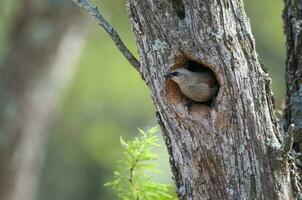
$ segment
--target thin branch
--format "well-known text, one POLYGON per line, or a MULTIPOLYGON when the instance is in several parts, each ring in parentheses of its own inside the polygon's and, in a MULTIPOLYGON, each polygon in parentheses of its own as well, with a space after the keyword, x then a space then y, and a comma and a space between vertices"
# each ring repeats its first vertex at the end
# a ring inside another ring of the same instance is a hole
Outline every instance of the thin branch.
POLYGON ((90 14, 97 21, 98 25, 99 25, 104 28, 114 42, 116 46, 125 57, 135 69, 139 71, 140 65, 139 61, 138 61, 126 46, 121 39, 117 32, 110 24, 102 15, 99 11, 97 7, 88 0, 73 0, 73 2, 90 14))

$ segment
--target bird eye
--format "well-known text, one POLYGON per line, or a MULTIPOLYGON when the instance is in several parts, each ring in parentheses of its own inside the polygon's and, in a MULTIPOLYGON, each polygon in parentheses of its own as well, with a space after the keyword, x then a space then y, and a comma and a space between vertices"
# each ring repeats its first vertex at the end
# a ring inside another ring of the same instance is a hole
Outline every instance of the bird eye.
POLYGON ((179 74, 179 73, 175 71, 175 72, 172 73, 173 76, 178 76, 179 74))

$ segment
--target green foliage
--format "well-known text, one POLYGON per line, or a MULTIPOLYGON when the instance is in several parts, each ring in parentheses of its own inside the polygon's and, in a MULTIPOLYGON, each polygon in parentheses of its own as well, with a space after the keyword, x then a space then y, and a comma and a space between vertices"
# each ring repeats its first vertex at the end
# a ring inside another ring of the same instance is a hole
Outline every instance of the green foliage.
POLYGON ((114 180, 111 182, 105 184, 105 186, 112 186, 119 196, 124 200, 161 200, 174 199, 169 193, 169 185, 154 182, 150 174, 154 172, 158 173, 157 166, 151 161, 155 161, 157 159, 157 155, 152 152, 153 147, 157 146, 158 138, 156 134, 158 127, 154 127, 145 132, 139 129, 141 136, 139 137, 135 137, 134 140, 127 142, 120 138, 121 145, 124 150, 124 156, 123 160, 119 161, 119 165, 116 171, 114 171, 114 180))

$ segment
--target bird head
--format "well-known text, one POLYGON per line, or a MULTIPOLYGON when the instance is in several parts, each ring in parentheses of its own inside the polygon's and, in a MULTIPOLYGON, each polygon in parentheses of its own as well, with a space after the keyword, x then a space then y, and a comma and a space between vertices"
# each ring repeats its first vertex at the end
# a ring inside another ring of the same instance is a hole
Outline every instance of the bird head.
POLYGON ((171 79, 177 83, 178 83, 178 84, 186 81, 189 80, 192 74, 192 72, 184 68, 179 68, 177 69, 176 69, 163 75, 166 79, 171 79))

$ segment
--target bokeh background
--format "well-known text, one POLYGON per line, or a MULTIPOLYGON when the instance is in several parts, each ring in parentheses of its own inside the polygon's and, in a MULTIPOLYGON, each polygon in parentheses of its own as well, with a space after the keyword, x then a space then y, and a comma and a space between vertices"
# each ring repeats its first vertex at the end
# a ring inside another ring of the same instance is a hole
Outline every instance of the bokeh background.
MULTIPOLYGON (((91 18, 80 10, 76 8, 78 12, 82 13, 80 17, 84 19, 82 28, 86 30, 80 52, 76 60, 74 68, 70 74, 68 83, 59 89, 55 117, 51 118, 52 122, 44 131, 49 133, 41 152, 43 159, 39 172, 38 190, 34 196, 36 200, 116 200, 116 196, 110 188, 104 188, 103 184, 112 179, 112 174, 117 162, 122 156, 119 140, 120 136, 126 139, 130 139, 137 135, 137 127, 144 129, 156 125, 155 110, 147 87, 136 72, 123 57, 113 44, 108 35, 100 28, 94 22, 91 18)), ((245 0, 245 8, 250 19, 260 60, 268 69, 273 81, 273 89, 276 99, 276 106, 280 107, 284 92, 284 68, 285 48, 281 17, 283 4, 282 0, 245 0)), ((106 17, 118 31, 127 45, 137 57, 135 44, 125 6, 125 0, 96 0, 95 2, 106 17)), ((0 62, 4 63, 12 42, 10 39, 24 2, 20 0, 0 0, 0 62)), ((172 183, 167 154, 163 141, 156 150, 160 155, 159 164, 162 174, 156 176, 157 180, 164 183, 172 183)), ((65 4, 67 0, 42 0, 46 1, 51 1, 57 6, 65 4)), ((47 24, 38 29, 44 34, 43 30, 47 28, 47 24)), ((56 13, 56 8, 51 11, 56 13)))

